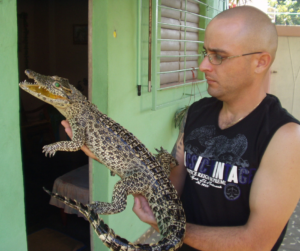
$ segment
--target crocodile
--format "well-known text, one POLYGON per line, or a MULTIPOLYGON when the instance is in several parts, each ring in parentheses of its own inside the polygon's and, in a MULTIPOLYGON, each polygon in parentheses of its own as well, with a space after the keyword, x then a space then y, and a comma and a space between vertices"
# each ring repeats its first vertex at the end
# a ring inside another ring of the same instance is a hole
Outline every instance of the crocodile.
POLYGON ((175 250, 181 247, 185 233, 186 220, 184 211, 176 190, 168 178, 170 173, 170 166, 177 166, 176 160, 162 148, 158 152, 157 158, 130 132, 103 113, 73 86, 68 79, 56 76, 45 76, 30 70, 25 70, 25 74, 34 81, 26 80, 18 84, 20 88, 41 100, 55 107, 69 121, 73 134, 72 141, 61 141, 43 146, 43 152, 52 158, 57 151, 79 151, 83 145, 87 146, 100 162, 110 169, 112 173, 117 175, 121 178, 114 186, 111 203, 98 201, 85 205, 73 199, 51 192, 44 188, 47 193, 81 212, 88 220, 103 243, 112 250, 147 250, 152 251, 175 250), (99 215, 107 215, 121 212, 126 208, 127 198, 129 194, 141 194, 146 198, 152 210, 157 222, 161 237, 159 242, 152 244, 135 244, 115 234, 113 230, 106 225, 99 215))

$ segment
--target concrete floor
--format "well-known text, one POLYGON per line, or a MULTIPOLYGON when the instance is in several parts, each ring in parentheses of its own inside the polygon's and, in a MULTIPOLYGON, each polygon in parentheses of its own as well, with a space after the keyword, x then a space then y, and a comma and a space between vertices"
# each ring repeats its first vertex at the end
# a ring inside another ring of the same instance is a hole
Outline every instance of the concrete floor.
POLYGON ((279 251, 289 251, 300 250, 300 199, 297 206, 295 209, 295 210, 290 219, 285 237, 282 244, 281 244, 279 251))

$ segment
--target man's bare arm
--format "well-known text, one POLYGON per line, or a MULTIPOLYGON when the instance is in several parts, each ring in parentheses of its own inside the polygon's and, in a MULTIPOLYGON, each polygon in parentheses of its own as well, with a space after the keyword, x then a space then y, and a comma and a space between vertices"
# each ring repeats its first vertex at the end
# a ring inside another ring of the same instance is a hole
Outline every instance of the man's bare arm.
POLYGON ((175 187, 179 195, 179 197, 182 193, 183 188, 186 175, 186 170, 184 166, 184 140, 183 142, 184 136, 184 130, 186 122, 187 117, 187 113, 186 113, 182 121, 180 128, 179 134, 176 142, 171 153, 174 158, 176 158, 179 164, 174 168, 172 170, 170 174, 170 179, 172 183, 175 187))
POLYGON ((275 134, 268 146, 262 159, 261 164, 254 178, 250 194, 250 216, 248 221, 245 226, 231 227, 209 227, 187 224, 186 236, 183 242, 195 248, 202 250, 243 251, 251 250, 267 251, 271 250, 296 206, 300 196, 300 191, 299 187, 300 181, 300 169, 299 165, 300 161, 300 126, 293 123, 289 123, 280 128, 275 134))

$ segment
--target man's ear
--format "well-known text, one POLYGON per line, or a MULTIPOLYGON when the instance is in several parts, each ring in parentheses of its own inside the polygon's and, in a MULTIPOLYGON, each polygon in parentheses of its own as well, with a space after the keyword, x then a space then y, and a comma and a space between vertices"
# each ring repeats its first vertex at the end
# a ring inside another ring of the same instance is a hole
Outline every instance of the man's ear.
POLYGON ((270 66, 272 62, 272 58, 270 54, 266 52, 264 52, 262 53, 257 55, 255 62, 255 73, 261 73, 268 69, 269 69, 270 66))

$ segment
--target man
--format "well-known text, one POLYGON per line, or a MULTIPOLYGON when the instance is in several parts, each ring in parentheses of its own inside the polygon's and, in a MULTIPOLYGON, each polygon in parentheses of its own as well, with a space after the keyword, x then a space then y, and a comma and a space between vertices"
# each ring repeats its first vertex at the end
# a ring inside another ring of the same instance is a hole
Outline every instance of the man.
MULTIPOLYGON (((224 251, 277 250, 282 240, 287 222, 300 197, 300 153, 300 131, 299 122, 282 109, 276 97, 266 94, 269 69, 275 57, 277 46, 277 35, 275 27, 264 13, 252 7, 238 7, 223 12, 214 18, 207 27, 204 40, 205 56, 199 68, 205 75, 208 85, 208 92, 213 98, 206 98, 194 103, 189 109, 186 120, 183 124, 172 152, 180 164, 172 170, 170 178, 182 199, 187 218, 186 233, 182 250, 220 250, 224 251)), ((140 219, 148 223, 158 230, 155 219, 147 202, 142 196, 136 195, 133 209, 140 219)), ((63 124, 70 135, 70 129, 65 120, 63 124)), ((85 147, 84 150, 89 156, 93 157, 85 147)))
MULTIPOLYGON (((288 220, 300 198, 300 128, 298 122, 282 109, 276 97, 266 94, 269 69, 275 57, 277 46, 277 35, 275 27, 264 13, 252 7, 243 6, 224 11, 215 17, 209 24, 206 30, 204 43, 205 57, 199 68, 205 75, 208 85, 208 92, 213 98, 203 99, 193 104, 189 109, 186 121, 183 125, 173 152, 180 164, 171 173, 170 179, 181 196, 187 217, 186 234, 182 250, 220 250, 225 251, 268 250, 277 250, 283 238, 288 220)), ((157 229, 156 223, 146 201, 140 196, 136 196, 133 211, 143 220, 157 229)))

